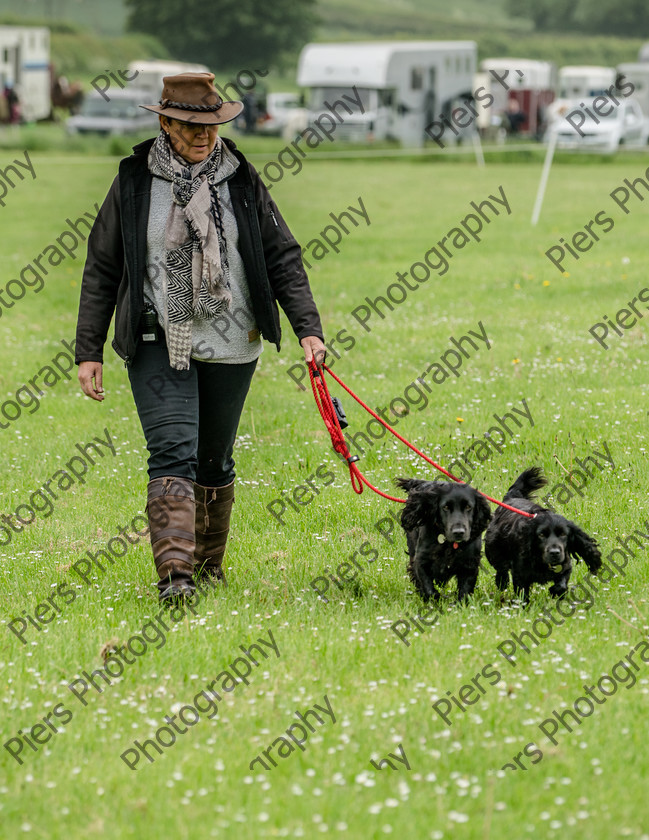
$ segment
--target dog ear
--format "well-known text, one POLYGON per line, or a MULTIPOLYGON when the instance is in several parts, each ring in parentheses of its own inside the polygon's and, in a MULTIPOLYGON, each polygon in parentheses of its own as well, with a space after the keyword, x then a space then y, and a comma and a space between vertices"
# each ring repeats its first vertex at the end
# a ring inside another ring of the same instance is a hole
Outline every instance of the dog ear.
POLYGON ((394 480, 395 485, 409 493, 420 488, 425 482, 420 479, 416 479, 400 477, 396 477, 394 480))
POLYGON ((407 531, 413 530, 415 528, 437 520, 439 507, 438 494, 432 490, 427 490, 422 492, 411 492, 408 497, 406 504, 401 516, 402 527, 407 531))
POLYGON ((572 522, 568 522, 569 528, 569 533, 567 547, 568 552, 577 556, 585 562, 590 572, 594 574, 598 571, 602 564, 601 556, 597 542, 578 526, 572 522))
POLYGON ((471 535, 471 540, 475 539, 483 533, 492 518, 492 511, 485 497, 476 491, 475 505, 472 522, 471 535))

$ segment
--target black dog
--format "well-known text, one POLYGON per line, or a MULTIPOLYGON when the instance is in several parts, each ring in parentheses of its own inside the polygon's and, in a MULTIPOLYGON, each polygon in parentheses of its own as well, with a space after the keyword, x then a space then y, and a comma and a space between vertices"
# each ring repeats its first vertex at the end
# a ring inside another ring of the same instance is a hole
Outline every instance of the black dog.
POLYGON ((481 548, 481 536, 491 517, 491 510, 486 500, 473 488, 464 484, 398 478, 395 483, 409 493, 401 518, 402 526, 406 532, 409 560, 408 570, 410 577, 424 600, 438 599, 440 594, 437 585, 442 585, 455 576, 458 582, 458 600, 463 600, 473 593, 478 576, 481 548))
POLYGON ((489 562, 496 570, 496 584, 501 591, 508 587, 510 570, 515 592, 523 594, 524 603, 528 603, 531 584, 553 582, 548 592, 555 597, 562 597, 566 592, 572 569, 572 556, 583 559, 593 574, 601 567, 601 556, 596 542, 578 526, 564 517, 538 505, 531 498, 533 493, 548 483, 539 468, 533 467, 523 472, 510 487, 503 501, 518 509, 538 515, 532 519, 499 507, 488 528, 485 537, 485 553, 489 562))

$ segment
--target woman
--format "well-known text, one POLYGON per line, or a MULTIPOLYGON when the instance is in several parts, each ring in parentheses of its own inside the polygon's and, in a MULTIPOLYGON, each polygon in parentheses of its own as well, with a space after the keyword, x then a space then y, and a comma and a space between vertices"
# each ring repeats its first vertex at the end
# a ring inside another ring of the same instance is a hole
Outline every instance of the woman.
POLYGON ((214 74, 188 73, 165 77, 160 106, 141 106, 159 114, 161 130, 157 137, 137 145, 130 157, 123 159, 88 240, 88 254, 83 276, 77 331, 76 358, 82 391, 95 400, 104 400, 102 372, 103 350, 111 318, 116 309, 113 348, 125 361, 137 409, 149 450, 147 511, 161 602, 169 603, 191 594, 197 578, 224 579, 222 565, 234 495, 234 461, 231 454, 242 409, 261 348, 261 336, 280 348, 279 302, 304 350, 305 361, 324 358, 323 332, 297 244, 258 174, 230 140, 218 137, 218 126, 236 118, 243 108, 240 102, 223 102, 213 84, 214 74))

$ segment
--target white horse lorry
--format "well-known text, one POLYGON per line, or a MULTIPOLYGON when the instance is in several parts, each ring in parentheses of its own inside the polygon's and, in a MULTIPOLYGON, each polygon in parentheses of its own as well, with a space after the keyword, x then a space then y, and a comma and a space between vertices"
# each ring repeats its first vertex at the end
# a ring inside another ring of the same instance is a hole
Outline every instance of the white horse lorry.
POLYGON ((308 123, 312 127, 320 117, 329 113, 336 102, 345 103, 334 110, 337 118, 336 137, 346 141, 396 140, 406 147, 421 147, 431 134, 426 128, 449 117, 454 108, 471 99, 476 68, 477 47, 474 41, 422 41, 406 42, 311 43, 305 46, 300 55, 297 80, 299 87, 309 88, 308 123))
POLYGON ((1 26, 0 27, 0 96, 6 87, 13 88, 19 99, 22 119, 28 122, 46 119, 51 116, 50 34, 48 27, 14 26, 1 26))

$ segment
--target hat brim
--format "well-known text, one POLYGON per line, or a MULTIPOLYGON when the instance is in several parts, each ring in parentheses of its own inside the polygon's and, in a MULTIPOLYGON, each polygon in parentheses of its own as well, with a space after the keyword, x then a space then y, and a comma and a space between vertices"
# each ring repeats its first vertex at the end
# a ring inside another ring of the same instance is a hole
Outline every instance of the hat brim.
POLYGON ((218 111, 205 111, 185 110, 181 108, 173 107, 163 107, 160 105, 139 105, 139 107, 170 118, 189 123, 210 125, 223 124, 232 121, 242 113, 244 107, 242 102, 238 101, 228 101, 223 103, 218 111))

